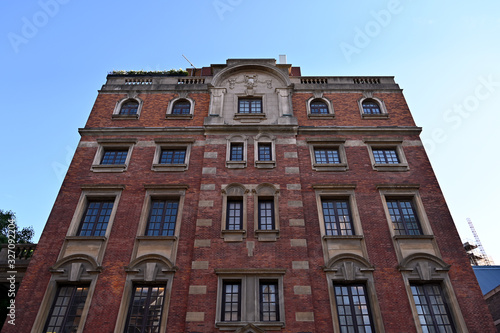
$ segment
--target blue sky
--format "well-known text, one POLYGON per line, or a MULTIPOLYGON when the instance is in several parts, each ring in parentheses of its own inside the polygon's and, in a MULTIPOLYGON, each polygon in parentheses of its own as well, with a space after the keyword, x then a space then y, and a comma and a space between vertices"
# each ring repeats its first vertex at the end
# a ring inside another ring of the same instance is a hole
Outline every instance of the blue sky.
POLYGON ((303 75, 353 76, 392 75, 402 88, 417 125, 425 128, 421 135, 461 237, 473 239, 465 218, 472 219, 487 253, 500 264, 499 218, 496 214, 500 186, 498 145, 494 135, 499 130, 500 62, 500 2, 493 0, 471 2, 415 0, 387 1, 286 1, 236 0, 132 1, 22 0, 4 0, 0 22, 1 90, 3 96, 0 127, 2 161, 0 165, 0 209, 15 211, 21 226, 34 225, 38 241, 79 140, 77 129, 84 126, 100 87, 110 70, 164 70, 189 67, 182 53, 197 67, 224 62, 229 58, 275 58, 286 53, 289 63, 301 67, 303 75))

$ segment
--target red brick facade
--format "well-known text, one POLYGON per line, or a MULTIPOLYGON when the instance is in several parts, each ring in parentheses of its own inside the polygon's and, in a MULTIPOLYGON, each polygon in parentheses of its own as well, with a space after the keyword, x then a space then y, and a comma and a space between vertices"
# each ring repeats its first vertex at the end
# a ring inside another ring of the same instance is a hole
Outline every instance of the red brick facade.
POLYGON ((98 96, 69 169, 16 300, 17 316, 16 327, 5 325, 4 332, 37 332, 44 328, 58 285, 84 283, 90 287, 78 332, 123 332, 130 302, 131 285, 138 283, 166 283, 168 308, 163 312, 162 327, 167 332, 204 332, 234 331, 250 323, 249 332, 336 332, 339 326, 332 283, 362 284, 366 287, 374 332, 421 332, 409 285, 433 283, 441 286, 449 309, 449 315, 457 332, 495 332, 495 328, 420 139, 419 134, 399 86, 390 78, 346 78, 324 77, 327 83, 303 83, 300 77, 286 76, 290 66, 276 64, 271 60, 228 60, 227 65, 213 65, 196 84, 177 84, 182 77, 151 76, 153 84, 128 84, 123 80, 143 78, 131 75, 110 75, 98 96), (166 196, 182 199, 182 211, 175 237, 166 240, 174 250, 165 250, 151 239, 144 236, 144 225, 149 215, 149 199, 166 196), (85 205, 85 196, 106 197, 107 190, 115 200, 115 212, 105 237, 81 241, 76 233, 85 205), (354 237, 324 235, 320 198, 338 198, 349 200, 354 226, 354 237), (225 191, 231 183, 245 188, 244 203, 247 224, 241 239, 229 242, 223 234, 225 191), (385 200, 401 197, 413 201, 422 229, 422 235, 404 237, 393 234, 385 200), (262 305, 249 294, 254 279, 277 281, 280 302, 279 320, 270 323, 251 317, 262 305), (246 319, 228 323, 221 319, 222 282, 238 280, 248 289, 240 295, 247 310, 246 319), (256 226, 260 188, 273 189, 279 227, 275 240, 264 239, 256 226), (127 167, 121 172, 92 171, 101 145, 115 145, 133 140, 127 167), (187 170, 178 172, 152 170, 158 145, 172 145, 190 147, 187 170), (312 145, 343 147, 347 165, 345 171, 318 171, 313 168, 312 145), (239 120, 228 114, 240 96, 261 96, 266 119, 239 120), (408 164, 397 171, 375 167, 369 149, 380 147, 399 148, 408 164), (246 167, 228 168, 227 153, 231 136, 245 136, 246 167), (258 167, 255 145, 264 137, 272 141, 274 166, 264 168, 258 167), (195 104, 192 116, 177 119, 166 116, 170 102, 181 97, 195 104), (119 101, 134 97, 142 102, 138 118, 116 116, 119 101), (366 117, 359 108, 362 99, 370 99, 383 103, 381 117, 366 117), (330 102, 329 115, 316 117, 309 113, 307 105, 314 98, 330 102), (146 272, 137 268, 142 260, 157 266, 152 278, 146 278, 146 272), (160 278, 159 267, 167 267, 168 282, 160 278), (217 104, 214 90, 223 90, 222 104, 217 104), (144 281, 133 280, 134 274, 144 274, 144 281), (279 93, 286 90, 289 94, 280 100, 279 93))

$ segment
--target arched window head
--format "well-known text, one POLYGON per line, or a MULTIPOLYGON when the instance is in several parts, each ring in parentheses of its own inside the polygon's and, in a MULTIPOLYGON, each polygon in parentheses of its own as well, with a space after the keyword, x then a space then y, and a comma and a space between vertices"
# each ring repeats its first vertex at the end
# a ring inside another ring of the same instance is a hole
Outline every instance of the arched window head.
POLYGON ((190 103, 188 100, 182 99, 183 100, 178 100, 173 106, 172 110, 172 114, 181 115, 189 115, 190 113, 191 104, 190 103))
POLYGON ((323 101, 319 99, 314 99, 316 100, 311 101, 310 106, 310 113, 313 114, 329 114, 329 112, 327 104, 323 101))
POLYGON ((382 114, 380 106, 375 100, 371 99, 367 99, 362 102, 363 112, 365 114, 382 114))
POLYGON ((131 99, 124 102, 123 103, 120 110, 120 115, 136 115, 138 111, 139 105, 139 103, 135 100, 131 99))

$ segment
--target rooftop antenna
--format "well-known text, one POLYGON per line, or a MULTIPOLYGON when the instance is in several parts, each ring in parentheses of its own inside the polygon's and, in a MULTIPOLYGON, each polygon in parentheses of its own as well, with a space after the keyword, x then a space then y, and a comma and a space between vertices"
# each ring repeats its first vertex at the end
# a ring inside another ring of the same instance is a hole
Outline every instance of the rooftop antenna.
POLYGON ((193 68, 195 70, 192 70, 191 75, 192 76, 194 76, 194 72, 196 69, 196 67, 188 60, 186 56, 182 54, 182 55, 186 60, 193 68))
POLYGON ((479 249, 484 261, 485 265, 490 266, 491 264, 479 238, 479 237, 470 218, 468 218, 466 219, 472 232, 474 236, 475 241, 479 249))

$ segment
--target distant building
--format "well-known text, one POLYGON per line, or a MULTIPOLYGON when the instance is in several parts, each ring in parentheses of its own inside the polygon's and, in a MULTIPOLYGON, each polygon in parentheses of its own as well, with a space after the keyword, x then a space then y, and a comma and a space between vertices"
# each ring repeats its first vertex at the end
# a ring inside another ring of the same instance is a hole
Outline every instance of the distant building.
POLYGON ((473 266, 474 273, 475 273, 486 302, 493 317, 496 326, 498 331, 500 332, 500 266, 473 266))
POLYGON ((349 332, 495 332, 495 328, 419 136, 422 129, 416 126, 401 90, 392 77, 371 77, 301 76, 301 69, 272 59, 230 59, 225 63, 183 73, 114 73, 107 76, 84 128, 79 130, 81 139, 16 299, 16 327, 5 324, 3 332, 187 332, 194 333, 233 332, 245 333, 278 332, 310 333, 349 332))

